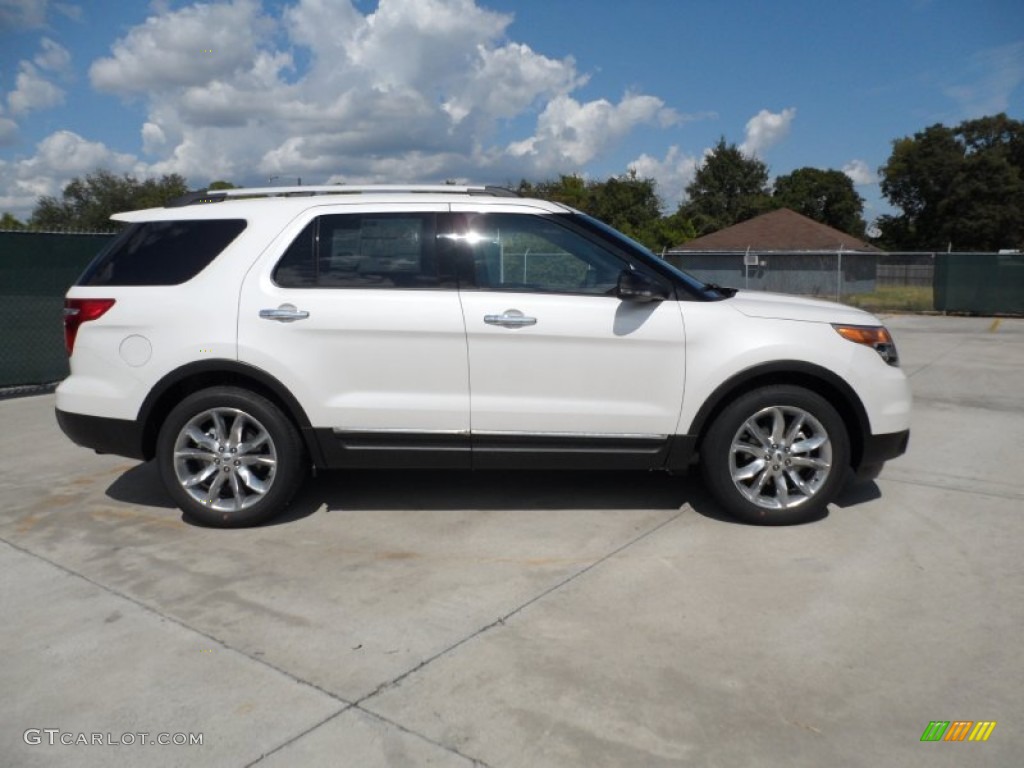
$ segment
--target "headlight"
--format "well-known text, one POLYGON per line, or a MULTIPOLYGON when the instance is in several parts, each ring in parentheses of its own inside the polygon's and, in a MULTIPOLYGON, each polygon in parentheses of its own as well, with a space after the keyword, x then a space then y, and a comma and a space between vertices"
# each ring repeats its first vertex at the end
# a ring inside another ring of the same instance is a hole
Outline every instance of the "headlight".
POLYGON ((833 328, 844 338, 850 341, 868 346, 874 349, 888 365, 899 366, 899 360, 895 344, 888 330, 883 326, 866 326, 833 324, 833 328))

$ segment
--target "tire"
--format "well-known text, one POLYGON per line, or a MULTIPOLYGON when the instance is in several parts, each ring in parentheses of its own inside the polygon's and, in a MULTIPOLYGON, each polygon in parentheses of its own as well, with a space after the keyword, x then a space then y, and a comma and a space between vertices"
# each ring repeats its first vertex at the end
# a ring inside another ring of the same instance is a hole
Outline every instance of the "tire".
POLYGON ((850 457, 849 437, 844 422, 830 403, 818 394, 796 386, 772 384, 741 395, 717 416, 705 436, 700 452, 703 478, 710 493, 732 516, 749 523, 775 525, 797 524, 819 519, 843 486, 849 469, 850 457))
POLYGON ((217 527, 240 527, 256 525, 284 511, 304 478, 304 449, 297 429, 275 404, 262 396, 244 389, 222 386, 196 392, 182 400, 170 413, 162 425, 157 442, 156 458, 162 479, 170 495, 185 514, 206 525, 217 527))

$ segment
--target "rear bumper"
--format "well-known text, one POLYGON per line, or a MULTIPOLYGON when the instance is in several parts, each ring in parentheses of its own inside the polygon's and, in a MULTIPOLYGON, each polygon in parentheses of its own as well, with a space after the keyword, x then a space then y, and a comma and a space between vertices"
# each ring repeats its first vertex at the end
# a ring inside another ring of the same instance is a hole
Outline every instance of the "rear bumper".
POLYGON ((144 460, 142 433, 141 427, 138 422, 73 413, 55 409, 58 424, 66 436, 77 444, 103 454, 113 454, 135 459, 144 460))

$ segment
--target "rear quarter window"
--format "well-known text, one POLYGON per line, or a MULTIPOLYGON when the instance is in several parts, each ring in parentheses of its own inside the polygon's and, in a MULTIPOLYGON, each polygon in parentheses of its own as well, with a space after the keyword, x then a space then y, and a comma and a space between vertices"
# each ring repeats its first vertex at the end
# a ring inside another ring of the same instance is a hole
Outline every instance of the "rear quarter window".
POLYGON ((193 278, 216 258, 246 227, 246 221, 239 219, 212 220, 211 219, 144 222, 133 224, 113 241, 88 267, 78 282, 79 286, 162 286, 182 284, 193 278))

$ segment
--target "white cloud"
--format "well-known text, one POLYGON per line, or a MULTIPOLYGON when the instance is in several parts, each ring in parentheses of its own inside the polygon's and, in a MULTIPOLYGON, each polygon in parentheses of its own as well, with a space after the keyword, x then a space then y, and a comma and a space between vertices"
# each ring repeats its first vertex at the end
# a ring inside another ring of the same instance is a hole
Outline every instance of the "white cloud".
POLYGON ((24 27, 39 27, 45 23, 48 4, 48 0, 0 0, 0 29, 24 27))
POLYGON ((1010 105, 1010 98, 1024 81, 1024 42, 1017 42, 977 53, 969 59, 966 73, 971 79, 970 84, 961 84, 948 87, 945 92, 959 104, 964 115, 970 119, 1007 111, 1010 105))
POLYGON ((638 125, 659 123, 670 126, 678 117, 657 97, 627 93, 617 106, 604 99, 581 103, 567 95, 558 96, 550 101, 538 118, 536 134, 531 138, 511 144, 508 151, 514 156, 532 158, 536 167, 570 168, 583 166, 603 151, 613 146, 638 125))
POLYGON ((35 110, 46 109, 64 102, 64 91, 44 77, 33 63, 23 60, 20 64, 14 90, 7 95, 8 106, 13 114, 22 114, 35 110))
POLYGON ((560 61, 537 54, 528 45, 512 43, 497 49, 490 49, 479 43, 474 57, 476 65, 472 74, 443 106, 456 123, 474 110, 478 110, 492 118, 511 118, 529 108, 541 98, 567 94, 587 81, 586 77, 577 75, 572 58, 560 61))
MULTIPOLYGON (((0 182, 24 186, 30 172, 38 172, 48 195, 59 191, 60 182, 100 167, 143 175, 180 173, 197 185, 219 177, 242 183, 261 183, 269 176, 302 176, 304 181, 439 181, 447 177, 497 182, 583 171, 639 126, 672 126, 688 120, 654 96, 628 92, 619 99, 580 99, 575 93, 588 80, 571 57, 552 58, 506 36, 513 17, 481 7, 476 0, 379 0, 373 13, 362 13, 351 0, 297 0, 286 6, 254 0, 216 0, 184 6, 158 0, 149 3, 149 18, 124 32, 88 70, 93 88, 145 103, 146 115, 138 129, 141 160, 68 133, 56 133, 38 146, 35 156, 3 165, 0 182), (56 164, 59 147, 68 168, 56 164)), ((58 72, 69 63, 63 48, 50 41, 32 63, 34 79, 13 102, 21 110, 35 109, 64 96, 42 86, 44 72, 58 72)), ((668 154, 663 162, 662 178, 680 177, 681 155, 668 154)))
POLYGON ((60 175, 68 178, 100 168, 104 168, 116 172, 133 170, 136 163, 134 156, 112 151, 100 142, 89 141, 70 131, 58 131, 45 138, 38 144, 36 155, 30 160, 24 162, 23 167, 30 169, 34 168, 46 175, 60 175))
POLYGON ((155 154, 162 150, 167 144, 167 138, 160 126, 151 122, 146 122, 143 126, 141 132, 144 152, 148 154, 155 154))
POLYGON ((571 93, 586 82, 571 57, 553 59, 505 37, 513 17, 480 7, 475 0, 380 0, 375 11, 365 15, 349 0, 299 0, 276 16, 265 14, 258 0, 228 0, 169 11, 160 3, 150 5, 152 15, 113 44, 110 55, 93 63, 89 77, 96 88, 130 97, 143 95, 149 110, 142 134, 143 151, 157 157, 149 168, 154 173, 180 172, 196 184, 217 176, 243 181, 245 176, 301 175, 313 182, 334 176, 350 180, 435 180, 463 175, 497 181, 529 175, 578 171, 640 125, 672 125, 683 119, 654 96, 628 93, 616 104, 604 99, 579 102, 571 93), (299 72, 295 60, 307 62, 299 72))
POLYGON ((14 170, 10 164, 0 159, 0 213, 10 212, 17 218, 24 220, 31 212, 37 199, 37 194, 20 185, 15 176, 14 170))
POLYGON ((67 71, 70 65, 71 57, 67 49, 51 39, 43 37, 40 44, 42 50, 34 58, 34 63, 42 69, 58 73, 63 73, 67 71))
MULTIPOLYGON (((284 24, 291 40, 323 56, 335 54, 345 55, 348 46, 352 45, 356 36, 363 33, 368 21, 352 4, 349 0, 301 0, 297 3, 284 11, 284 24)), ((347 63, 343 59, 339 64, 343 65, 347 63)))
POLYGON ((101 168, 117 173, 144 174, 146 170, 133 156, 112 151, 100 142, 89 141, 70 131, 57 131, 37 144, 35 153, 31 158, 14 161, 0 161, 0 211, 9 211, 21 219, 27 217, 35 206, 38 198, 43 195, 58 196, 71 179, 101 168))
POLYGON ((762 152, 778 143, 788 135, 792 123, 796 115, 796 108, 788 108, 779 113, 773 113, 766 109, 762 110, 748 121, 746 125, 746 138, 738 147, 743 153, 752 156, 759 156, 762 152))
POLYGON ((65 94, 63 90, 48 79, 40 70, 45 70, 59 75, 68 73, 71 59, 69 52, 62 46, 49 38, 43 37, 40 42, 40 51, 32 61, 22 60, 19 64, 14 90, 7 95, 7 102, 11 112, 17 115, 56 106, 63 103, 65 94))
POLYGON ((0 0, 0 30, 24 28, 35 28, 44 26, 50 13, 51 9, 71 19, 80 19, 81 7, 70 3, 56 2, 49 0, 0 0))
POLYGON ((124 94, 158 91, 179 86, 204 85, 232 77, 254 61, 258 44, 270 29, 270 21, 261 14, 258 0, 234 0, 228 3, 197 4, 172 13, 151 17, 113 44, 113 57, 96 60, 89 70, 92 85, 100 90, 124 94))
POLYGON ((473 64, 481 45, 491 47, 512 20, 510 16, 482 9, 472 0, 385 0, 359 25, 357 34, 345 47, 348 57, 356 67, 374 74, 378 86, 438 90, 463 79, 462 70, 473 64))
POLYGON ((842 172, 850 178, 856 186, 862 186, 875 184, 879 181, 877 173, 872 171, 868 165, 863 161, 858 159, 854 159, 843 166, 842 172))
POLYGON ((18 126, 14 121, 0 116, 0 145, 13 143, 17 136, 18 130, 18 126))
POLYGON ((83 10, 81 5, 64 2, 56 2, 52 5, 58 13, 74 21, 81 21, 83 16, 83 10))
POLYGON ((702 158, 683 153, 678 146, 672 146, 661 161, 644 153, 630 164, 630 168, 635 170, 639 177, 655 179, 664 210, 672 213, 684 199, 686 187, 692 182, 702 158))

